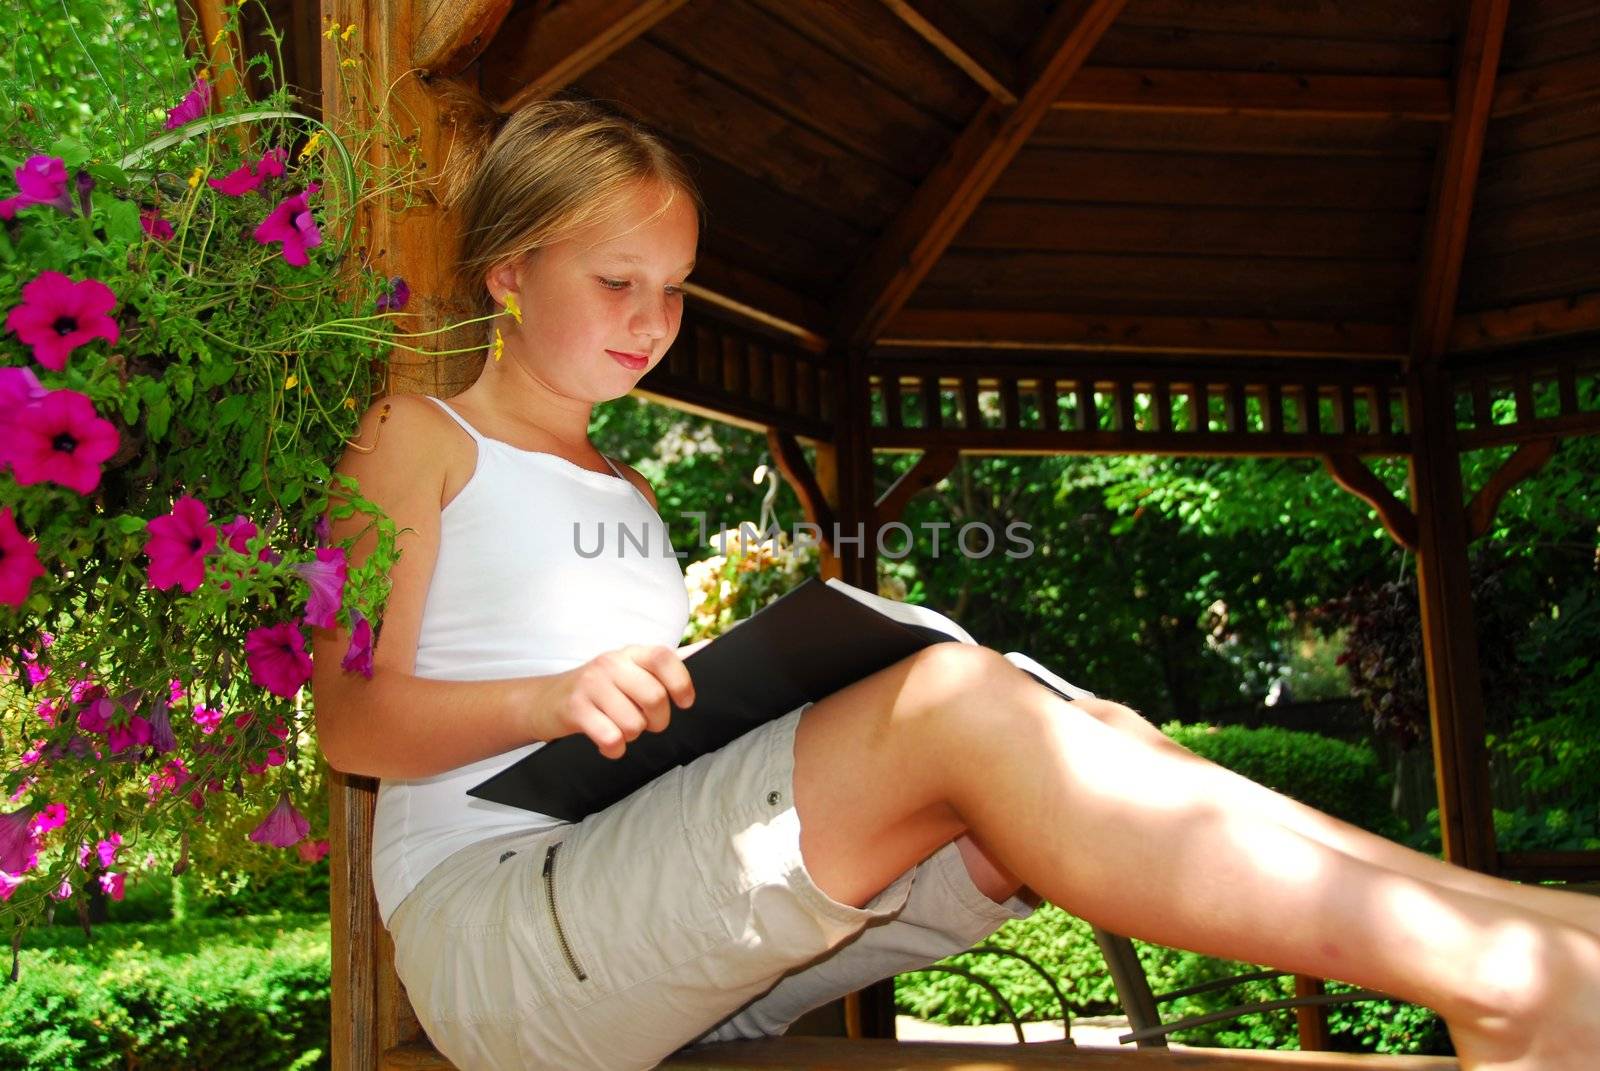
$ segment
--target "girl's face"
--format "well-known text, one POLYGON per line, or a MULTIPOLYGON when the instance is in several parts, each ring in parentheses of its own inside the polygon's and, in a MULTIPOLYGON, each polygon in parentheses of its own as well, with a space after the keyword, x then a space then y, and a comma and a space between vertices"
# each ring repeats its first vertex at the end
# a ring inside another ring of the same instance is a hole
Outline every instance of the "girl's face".
POLYGON ((490 289, 502 303, 507 290, 516 291, 523 315, 521 325, 500 317, 506 344, 503 360, 516 362, 548 388, 562 396, 593 404, 626 395, 643 375, 661 360, 679 332, 683 300, 682 284, 697 256, 698 221, 692 199, 680 190, 663 213, 659 210, 669 194, 659 186, 640 184, 626 200, 620 218, 589 227, 533 253, 521 267, 490 273, 490 289))

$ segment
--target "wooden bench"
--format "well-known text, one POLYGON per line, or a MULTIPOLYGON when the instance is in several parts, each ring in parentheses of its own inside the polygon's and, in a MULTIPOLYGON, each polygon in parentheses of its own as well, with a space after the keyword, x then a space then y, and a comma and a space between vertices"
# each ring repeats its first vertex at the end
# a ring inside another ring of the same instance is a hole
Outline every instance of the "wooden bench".
MULTIPOLYGON (((332 1071, 454 1071, 453 1065, 433 1048, 412 1009, 393 965, 393 943, 378 917, 371 881, 370 860, 376 781, 333 772, 330 779, 330 835, 332 967, 332 1071)), ((890 1040, 789 1036, 761 1041, 723 1043, 672 1058, 661 1067, 730 1070, 788 1067, 797 1071, 921 1069, 984 1071, 1037 1068, 1106 1068, 1110 1071, 1171 1068, 1247 1071, 1274 1062, 1302 1068, 1377 1071, 1453 1071, 1458 1064, 1452 1059, 1312 1053, 1083 1048, 1060 1041, 1020 1045, 912 1042, 890 1040)))

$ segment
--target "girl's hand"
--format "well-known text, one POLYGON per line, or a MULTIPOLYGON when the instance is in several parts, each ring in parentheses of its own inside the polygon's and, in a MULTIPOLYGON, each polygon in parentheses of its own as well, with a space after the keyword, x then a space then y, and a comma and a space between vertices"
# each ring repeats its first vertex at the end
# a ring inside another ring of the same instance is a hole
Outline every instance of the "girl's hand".
POLYGON ((554 678, 552 692, 535 717, 547 721, 535 738, 550 740, 580 732, 588 736, 607 758, 620 759, 628 743, 647 730, 657 733, 667 727, 670 717, 669 701, 684 709, 694 702, 693 682, 677 651, 664 646, 632 645, 601 655, 554 678))

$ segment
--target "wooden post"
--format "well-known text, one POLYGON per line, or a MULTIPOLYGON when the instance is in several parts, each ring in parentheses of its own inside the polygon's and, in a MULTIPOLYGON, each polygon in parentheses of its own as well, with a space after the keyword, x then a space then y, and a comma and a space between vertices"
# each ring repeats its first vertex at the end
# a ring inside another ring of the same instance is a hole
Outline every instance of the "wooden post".
POLYGON ((1467 550, 1469 536, 1447 372, 1430 363, 1412 369, 1408 386, 1408 416, 1412 437, 1410 483, 1417 524, 1417 567, 1424 648, 1442 839, 1447 860, 1492 874, 1496 861, 1483 696, 1471 602, 1467 550))

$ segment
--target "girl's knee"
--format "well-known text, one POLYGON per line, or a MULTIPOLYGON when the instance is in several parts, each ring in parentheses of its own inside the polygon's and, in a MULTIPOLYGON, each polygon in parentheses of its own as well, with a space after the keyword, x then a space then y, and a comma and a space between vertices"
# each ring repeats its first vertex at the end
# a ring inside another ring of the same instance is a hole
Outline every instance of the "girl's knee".
POLYGON ((932 645, 911 656, 907 688, 923 709, 968 711, 987 704, 974 704, 973 699, 998 699, 1007 694, 1005 690, 1026 679, 1024 674, 993 649, 977 645, 950 642, 932 645))

